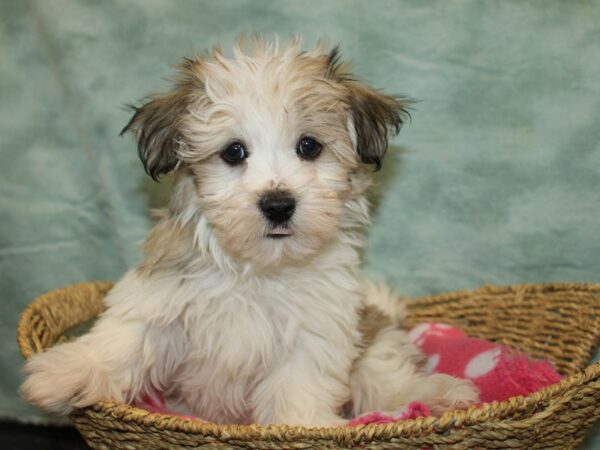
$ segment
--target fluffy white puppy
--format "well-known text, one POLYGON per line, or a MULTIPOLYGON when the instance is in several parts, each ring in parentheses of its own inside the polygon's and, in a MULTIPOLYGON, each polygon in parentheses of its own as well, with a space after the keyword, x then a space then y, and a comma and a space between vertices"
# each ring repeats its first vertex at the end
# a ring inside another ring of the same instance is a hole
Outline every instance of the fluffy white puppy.
POLYGON ((438 413, 450 407, 463 407, 478 399, 472 384, 442 375, 425 375, 421 368, 422 357, 398 326, 400 307, 395 297, 364 282, 359 274, 360 254, 370 210, 365 195, 373 170, 381 166, 390 130, 397 132, 406 116, 407 99, 385 95, 357 81, 339 61, 337 49, 326 51, 321 45, 306 53, 295 39, 282 46, 256 39, 236 44, 232 59, 219 50, 181 62, 173 90, 149 98, 136 112, 124 131, 132 131, 137 138, 139 154, 147 172, 155 179, 171 171, 177 175, 171 203, 145 242, 145 260, 123 277, 105 299, 107 309, 87 335, 32 357, 25 366, 29 375, 21 389, 26 399, 45 409, 63 414, 103 399, 131 402, 146 393, 165 392, 172 409, 220 423, 284 423, 312 426, 340 424, 342 407, 351 404, 354 415, 370 410, 391 410, 414 400, 422 401, 438 413))

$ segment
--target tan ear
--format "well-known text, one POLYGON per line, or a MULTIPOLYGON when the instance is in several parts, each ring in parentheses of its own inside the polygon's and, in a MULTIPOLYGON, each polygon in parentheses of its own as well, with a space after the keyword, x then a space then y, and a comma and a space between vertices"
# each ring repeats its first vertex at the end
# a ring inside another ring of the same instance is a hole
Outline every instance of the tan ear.
POLYGON ((133 107, 135 114, 121 132, 121 136, 130 130, 135 135, 138 145, 138 154, 146 171, 155 181, 162 175, 171 172, 177 165, 178 161, 175 149, 179 136, 177 129, 177 122, 186 105, 182 104, 183 99, 178 96, 176 92, 171 92, 153 97, 140 107, 133 107))
POLYGON ((198 96, 203 88, 199 79, 194 76, 194 72, 201 63, 196 60, 184 59, 183 63, 179 65, 179 77, 174 88, 170 91, 149 97, 141 107, 132 107, 134 114, 126 126, 121 130, 121 135, 129 131, 135 135, 138 145, 138 153, 146 171, 155 181, 162 175, 168 173, 176 168, 179 162, 177 155, 177 149, 183 139, 180 130, 182 120, 194 98, 198 96))
POLYGON ((381 167, 383 158, 387 149, 389 133, 397 134, 405 121, 410 118, 409 107, 413 101, 406 97, 386 95, 360 82, 348 73, 348 66, 340 61, 339 47, 334 47, 326 57, 326 76, 339 82, 346 87, 349 93, 350 112, 356 135, 356 150, 361 161, 366 164, 373 164, 378 171, 381 167))
POLYGON ((356 133, 356 150, 361 161, 366 164, 374 164, 376 171, 382 167, 382 161, 387 149, 389 133, 397 134, 406 120, 410 115, 407 108, 412 101, 407 98, 385 95, 365 85, 355 81, 346 81, 351 93, 350 106, 352 118, 356 133))

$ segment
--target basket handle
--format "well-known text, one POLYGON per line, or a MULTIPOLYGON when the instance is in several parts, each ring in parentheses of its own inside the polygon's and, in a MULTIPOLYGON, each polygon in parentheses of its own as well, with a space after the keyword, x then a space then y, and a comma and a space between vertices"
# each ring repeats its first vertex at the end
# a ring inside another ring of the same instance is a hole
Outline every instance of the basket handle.
POLYGON ((25 359, 29 358, 32 354, 40 352, 54 344, 66 331, 93 318, 105 310, 103 299, 114 284, 110 282, 89 282, 69 286, 49 292, 37 298, 21 314, 17 330, 17 339, 20 350, 25 359))

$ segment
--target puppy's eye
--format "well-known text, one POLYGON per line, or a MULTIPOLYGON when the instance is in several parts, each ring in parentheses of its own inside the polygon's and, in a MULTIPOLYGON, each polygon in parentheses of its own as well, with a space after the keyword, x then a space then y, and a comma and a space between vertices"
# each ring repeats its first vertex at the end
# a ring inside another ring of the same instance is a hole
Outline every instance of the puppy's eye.
POLYGON ((296 152, 299 157, 304 160, 313 160, 317 158, 321 152, 322 149, 322 145, 312 137, 303 137, 298 141, 296 152))
POLYGON ((242 143, 238 142, 234 142, 222 151, 220 155, 222 159, 230 165, 239 165, 242 161, 248 157, 248 153, 242 143))

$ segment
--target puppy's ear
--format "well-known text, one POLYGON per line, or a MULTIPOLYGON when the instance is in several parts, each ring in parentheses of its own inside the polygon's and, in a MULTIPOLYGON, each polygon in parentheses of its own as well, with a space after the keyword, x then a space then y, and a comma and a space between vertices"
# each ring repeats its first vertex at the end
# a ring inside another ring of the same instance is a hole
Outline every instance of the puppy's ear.
POLYGON ((138 145, 138 153, 146 171, 156 182, 161 175, 171 172, 177 166, 178 161, 176 149, 181 139, 181 135, 178 129, 180 121, 188 106, 187 96, 181 88, 177 88, 169 92, 151 97, 146 103, 139 107, 133 107, 135 112, 128 124, 124 127, 120 134, 130 131, 135 135, 138 145))
POLYGON ((374 164, 376 171, 381 168, 383 158, 387 149, 389 132, 397 134, 403 124, 410 115, 408 110, 411 100, 407 98, 385 95, 365 85, 354 80, 346 80, 345 82, 350 92, 350 111, 356 134, 356 147, 360 160, 366 164, 374 164))
POLYGON ((349 66, 342 62, 339 47, 335 46, 325 58, 325 76, 339 82, 344 85, 349 93, 350 114, 356 135, 356 150, 361 161, 366 164, 373 164, 376 170, 380 170, 388 144, 388 136, 390 131, 396 135, 405 121, 410 118, 409 108, 413 101, 407 97, 391 96, 383 94, 358 81, 348 73, 349 66))

